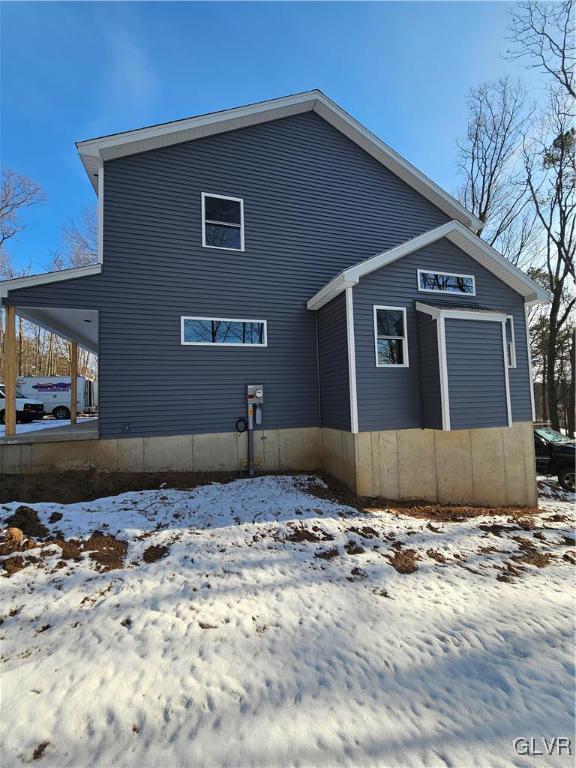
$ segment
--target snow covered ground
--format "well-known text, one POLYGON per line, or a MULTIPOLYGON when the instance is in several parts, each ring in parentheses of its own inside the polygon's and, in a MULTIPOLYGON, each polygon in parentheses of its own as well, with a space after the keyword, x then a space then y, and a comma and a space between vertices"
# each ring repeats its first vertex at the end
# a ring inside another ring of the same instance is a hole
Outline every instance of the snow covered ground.
MULTIPOLYGON (((16 433, 21 434, 59 427, 69 426, 71 422, 68 420, 61 420, 44 418, 45 419, 28 423, 18 423, 16 426, 16 433)), ((82 423, 86 421, 95 420, 94 417, 78 417, 78 423, 82 423)), ((4 437, 5 433, 5 428, 4 424, 0 424, 0 437, 4 437)))
MULTIPOLYGON (((210 484, 190 491, 159 489, 73 505, 33 504, 41 520, 56 537, 77 538, 76 550, 53 544, 24 552, 40 559, 1 581, 1 766, 16 766, 35 760, 41 766, 456 766, 460 768, 570 764, 566 756, 532 758, 514 753, 514 738, 573 736, 574 674, 574 498, 544 498, 538 515, 474 517, 442 523, 442 514, 418 517, 392 510, 357 511, 333 500, 317 478, 277 476, 210 484), (86 552, 105 536, 84 542, 95 531, 113 535, 128 545, 123 567, 107 571, 86 552)), ((20 504, 13 502, 0 508, 3 522, 20 504)))

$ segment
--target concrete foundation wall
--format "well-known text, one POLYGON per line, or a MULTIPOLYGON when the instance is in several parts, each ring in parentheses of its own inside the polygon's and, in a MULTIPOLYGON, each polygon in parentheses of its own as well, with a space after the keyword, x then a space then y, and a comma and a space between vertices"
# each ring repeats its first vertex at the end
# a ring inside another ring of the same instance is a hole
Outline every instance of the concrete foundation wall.
MULTIPOLYGON (((260 471, 295 470, 312 471, 321 469, 335 477, 359 495, 392 499, 421 499, 445 503, 496 506, 531 506, 537 503, 536 479, 532 422, 521 422, 507 428, 492 428, 447 432, 421 429, 352 433, 343 430, 311 428, 272 430, 260 430, 255 433, 255 466, 260 471)), ((0 474, 28 474, 74 470, 134 472, 180 471, 193 472, 239 471, 246 468, 247 437, 235 433, 11 444, 0 446, 0 474)))
MULTIPOLYGON (((92 440, 78 440, 0 445, 0 474, 32 474, 38 472, 81 470, 94 470, 106 472, 142 472, 175 471, 197 472, 238 471, 247 467, 247 435, 234 432, 196 435, 92 440)), ((254 445, 256 469, 262 471, 287 470, 316 470, 320 468, 320 431, 317 427, 300 429, 260 430, 255 433, 254 445)))
POLYGON ((406 430, 359 433, 356 437, 356 491, 358 495, 377 496, 393 499, 421 499, 445 503, 496 506, 531 506, 537 504, 537 497, 533 429, 532 422, 519 422, 510 427, 452 431, 448 432, 433 430, 406 430))

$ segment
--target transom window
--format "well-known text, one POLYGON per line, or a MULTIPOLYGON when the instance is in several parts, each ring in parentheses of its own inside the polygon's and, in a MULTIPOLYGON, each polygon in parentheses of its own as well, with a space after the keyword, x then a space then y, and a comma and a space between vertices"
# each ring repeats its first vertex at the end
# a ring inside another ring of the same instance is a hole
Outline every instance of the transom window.
POLYGON ((429 271, 418 269, 418 290, 426 292, 438 292, 445 293, 475 295, 475 276, 436 271, 429 271))
POLYGON ((265 320, 244 320, 213 318, 192 317, 182 316, 181 321, 181 344, 186 345, 212 345, 235 346, 267 346, 267 324, 265 320))
POLYGON ((203 246, 232 250, 244 251, 244 226, 243 203, 242 199, 202 193, 202 210, 203 246))
POLYGON ((406 322, 406 309, 401 307, 374 306, 374 321, 376 364, 379 367, 397 366, 408 367, 408 356, 406 322))
POLYGON ((507 359, 508 366, 511 368, 516 368, 517 364, 516 359, 515 338, 514 329, 514 321, 512 316, 507 316, 506 323, 506 337, 507 359))

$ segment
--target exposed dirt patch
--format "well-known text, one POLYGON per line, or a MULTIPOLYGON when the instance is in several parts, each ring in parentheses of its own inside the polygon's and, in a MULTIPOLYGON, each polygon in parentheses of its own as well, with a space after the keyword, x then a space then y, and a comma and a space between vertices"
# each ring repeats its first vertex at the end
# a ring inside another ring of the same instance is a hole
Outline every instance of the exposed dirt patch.
POLYGON ((304 525, 297 525, 288 523, 288 526, 293 532, 285 537, 285 541, 296 542, 313 542, 330 541, 334 539, 334 536, 324 531, 319 526, 314 525, 309 528, 304 525))
POLYGON ((152 563, 162 559, 169 553, 170 547, 166 545, 152 545, 143 551, 142 559, 146 563, 152 563))
POLYGON ((432 549, 428 549, 426 553, 428 557, 434 560, 439 563, 444 564, 447 562, 445 556, 440 552, 436 550, 432 549))
POLYGON ((54 557, 56 547, 59 548, 61 558, 55 568, 63 568, 68 560, 79 561, 84 553, 88 553, 89 558, 96 564, 99 571, 104 572, 123 567, 128 543, 118 540, 112 536, 95 530, 87 540, 68 539, 56 539, 38 544, 31 540, 27 540, 19 547, 7 548, 6 541, 0 547, 0 555, 13 554, 1 563, 7 577, 26 567, 40 564, 43 560, 54 557), (22 555, 21 551, 25 549, 40 547, 39 555, 22 555))
POLYGON ((127 550, 127 543, 123 541, 118 540, 113 536, 96 531, 89 538, 85 543, 84 549, 89 552, 89 557, 97 564, 98 568, 101 572, 105 572, 124 567, 124 560, 127 550))
POLYGON ((522 575, 523 571, 515 567, 509 562, 503 564, 502 568, 498 568, 499 572, 495 579, 501 582, 508 583, 512 582, 513 578, 517 577, 522 575))
POLYGON ((529 551, 520 555, 512 557, 512 560, 517 563, 533 565, 539 568, 543 568, 549 565, 556 559, 556 555, 550 553, 546 553, 534 551, 529 551))
POLYGON ((363 538, 369 538, 367 539, 375 538, 379 536, 378 532, 373 528, 369 526, 358 527, 356 526, 352 526, 347 529, 347 533, 353 533, 358 535, 363 538))
POLYGON ((562 523, 569 522, 568 518, 564 515, 557 513, 553 514, 549 516, 541 518, 547 522, 557 522, 562 523))
POLYGON ((576 565, 576 551, 568 551, 563 554, 562 559, 570 563, 571 564, 576 565))
POLYGON ((480 524, 479 529, 487 533, 495 536, 500 537, 504 534, 508 535, 509 534, 516 531, 523 530, 523 529, 517 526, 511 525, 503 525, 496 523, 491 523, 487 524, 480 524))
POLYGON ((393 556, 386 556, 391 565, 394 567, 396 571, 402 574, 409 574, 418 570, 417 562, 420 558, 415 550, 411 549, 404 549, 400 547, 397 547, 393 556))
POLYGON ((10 577, 15 573, 31 565, 35 565, 40 562, 40 558, 35 556, 27 555, 29 556, 15 555, 2 561, 2 567, 5 572, 5 576, 10 577))
POLYGON ((348 577, 346 577, 348 581, 352 582, 360 580, 366 579, 368 575, 365 571, 358 567, 354 567, 351 571, 351 575, 348 577))
POLYGON ((48 535, 48 530, 44 525, 40 523, 37 512, 30 507, 24 506, 19 506, 15 512, 3 521, 6 526, 20 529, 24 535, 29 537, 44 538, 48 535))
POLYGON ((35 749, 32 756, 32 760, 37 760, 41 759, 45 751, 50 744, 50 741, 44 741, 39 743, 35 749))
POLYGON ((324 559, 329 560, 327 559, 332 559, 338 556, 339 552, 337 548, 330 548, 332 549, 325 550, 318 552, 314 555, 315 558, 324 559))
POLYGON ((371 590, 373 591, 371 592, 377 596, 382 597, 384 597, 390 599, 392 599, 388 592, 384 589, 383 588, 377 589, 379 588, 371 590))
POLYGON ((345 551, 350 555, 355 555, 364 553, 365 549, 356 543, 354 542, 347 542, 344 546, 345 551))
POLYGON ((84 471, 72 471, 59 473, 36 473, 32 475, 0 475, 0 503, 24 498, 31 502, 53 502, 65 504, 91 500, 120 494, 131 491, 152 490, 164 487, 186 490, 212 482, 231 482, 245 476, 243 472, 231 473, 200 473, 184 472, 128 473, 84 471))
POLYGON ((324 481, 327 487, 323 487, 314 482, 313 477, 298 483, 298 487, 303 491, 318 498, 334 502, 340 505, 349 506, 361 513, 363 510, 360 499, 345 486, 335 479, 322 473, 315 473, 314 477, 318 477, 324 481))
POLYGON ((54 511, 50 516, 48 522, 51 524, 53 524, 60 521, 63 517, 63 513, 58 512, 54 511))
POLYGON ((508 516, 515 520, 528 518, 539 513, 538 507, 505 507, 497 508, 474 506, 445 505, 410 500, 402 501, 383 499, 366 499, 366 511, 373 511, 386 509, 393 513, 440 522, 460 522, 466 519, 482 516, 508 516))

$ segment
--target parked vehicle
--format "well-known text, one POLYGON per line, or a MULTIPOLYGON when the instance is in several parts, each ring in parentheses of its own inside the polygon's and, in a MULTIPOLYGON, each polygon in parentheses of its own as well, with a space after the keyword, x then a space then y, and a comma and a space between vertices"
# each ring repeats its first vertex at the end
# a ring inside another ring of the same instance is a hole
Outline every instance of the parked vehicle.
POLYGON ((566 490, 575 492, 575 476, 576 442, 557 431, 547 427, 539 427, 534 430, 535 440, 536 465, 538 473, 546 475, 557 476, 560 485, 566 490))
MULTIPOLYGON (((41 420, 44 416, 44 405, 41 401, 26 397, 18 389, 16 392, 16 420, 28 423, 34 420, 41 420)), ((5 395, 3 386, 0 384, 0 423, 4 424, 5 406, 5 395)))
MULTIPOLYGON (((25 396, 37 398, 44 404, 45 413, 53 416, 57 419, 70 419, 71 378, 67 377, 50 376, 42 377, 29 376, 18 378, 18 385, 20 390, 25 396)), ((87 378, 79 376, 77 382, 77 411, 85 413, 90 413, 96 411, 96 391, 95 382, 87 378)))

